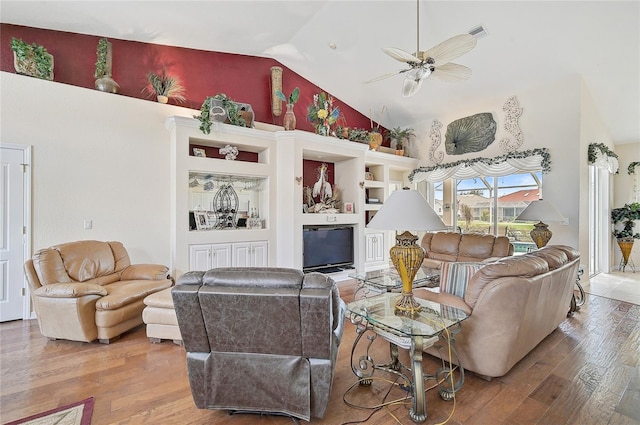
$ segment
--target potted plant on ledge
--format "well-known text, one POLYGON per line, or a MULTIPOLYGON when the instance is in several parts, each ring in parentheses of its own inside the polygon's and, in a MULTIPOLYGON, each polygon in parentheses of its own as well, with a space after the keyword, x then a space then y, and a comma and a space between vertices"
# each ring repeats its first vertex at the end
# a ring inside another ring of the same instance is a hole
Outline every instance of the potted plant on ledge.
POLYGON ((640 233, 634 233, 633 228, 635 224, 633 220, 640 220, 640 203, 637 202, 629 204, 625 204, 624 207, 616 208, 611 211, 611 218, 614 226, 622 222, 623 226, 621 230, 614 228, 613 235, 616 239, 622 253, 622 259, 620 265, 622 272, 628 264, 631 251, 633 246, 634 239, 640 239, 640 233))
POLYGON ((12 38, 11 43, 11 48, 14 54, 14 67, 17 73, 48 80, 53 80, 53 72, 54 64, 53 57, 44 47, 34 43, 30 45, 20 39, 12 38))
POLYGON ((404 149, 405 143, 409 142, 410 137, 415 136, 414 130, 411 128, 406 128, 396 127, 387 131, 387 137, 391 142, 395 141, 395 147, 396 155, 404 156, 404 149))
POLYGON ((276 96, 282 101, 286 102, 287 109, 283 117, 283 126, 286 131, 295 130, 296 128, 296 119, 295 115, 293 111, 293 107, 299 98, 300 90, 297 86, 288 97, 280 90, 276 90, 276 96))
POLYGON ((165 66, 163 66, 161 74, 151 72, 147 74, 148 85, 143 88, 142 92, 150 98, 156 98, 158 102, 166 104, 170 99, 174 99, 176 102, 183 103, 187 100, 184 96, 184 88, 177 77, 167 75, 165 66))

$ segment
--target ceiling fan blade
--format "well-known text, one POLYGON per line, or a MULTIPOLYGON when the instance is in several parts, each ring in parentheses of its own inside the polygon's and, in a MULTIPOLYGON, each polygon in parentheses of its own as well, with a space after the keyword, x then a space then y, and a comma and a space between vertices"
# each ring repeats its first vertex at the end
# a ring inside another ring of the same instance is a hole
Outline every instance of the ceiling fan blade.
POLYGON ((411 69, 403 69, 405 70, 400 70, 385 74, 363 82, 365 83, 366 84, 379 81, 408 71, 411 69))
POLYGON ((451 82, 470 79, 472 74, 472 70, 465 66, 453 63, 447 63, 441 66, 436 66, 432 74, 433 78, 440 80, 440 81, 451 82))
POLYGON ((434 59, 436 65, 443 65, 472 50, 477 45, 477 39, 473 36, 469 34, 461 34, 446 40, 426 51, 418 52, 416 56, 423 60, 430 57, 434 59))
POLYGON ((402 92, 402 97, 410 97, 416 94, 419 90, 422 84, 423 79, 415 79, 408 76, 406 77, 403 83, 402 92))
POLYGON ((418 58, 401 49, 390 47, 382 49, 386 54, 399 61, 409 63, 418 63, 421 61, 418 58))

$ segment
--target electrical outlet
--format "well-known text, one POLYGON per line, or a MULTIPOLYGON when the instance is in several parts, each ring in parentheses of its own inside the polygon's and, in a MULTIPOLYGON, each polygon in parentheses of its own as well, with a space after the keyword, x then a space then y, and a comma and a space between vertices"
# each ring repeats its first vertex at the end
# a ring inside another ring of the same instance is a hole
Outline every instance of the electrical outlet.
POLYGON ((92 228, 92 220, 84 220, 84 230, 91 230, 92 228))

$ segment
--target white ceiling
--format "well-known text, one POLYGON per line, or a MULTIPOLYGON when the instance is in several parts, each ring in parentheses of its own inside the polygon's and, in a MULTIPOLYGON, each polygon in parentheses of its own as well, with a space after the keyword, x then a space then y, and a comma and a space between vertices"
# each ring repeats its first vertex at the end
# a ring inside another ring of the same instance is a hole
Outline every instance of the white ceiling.
POLYGON ((476 49, 454 61, 473 69, 473 75, 469 81, 454 83, 426 80, 418 94, 410 98, 401 98, 402 75, 366 85, 362 82, 405 66, 381 52, 381 47, 397 47, 413 53, 416 46, 416 0, 376 1, 354 0, 274 1, 1 1, 0 22, 122 39, 215 51, 271 57, 366 115, 377 119, 384 104, 387 110, 380 121, 386 127, 412 125, 454 110, 461 105, 481 104, 488 99, 503 98, 572 76, 581 75, 615 144, 640 143, 640 1, 420 1, 420 47, 422 51, 450 37, 483 24, 489 35, 479 40, 476 49), (332 41, 337 49, 328 48, 332 41))

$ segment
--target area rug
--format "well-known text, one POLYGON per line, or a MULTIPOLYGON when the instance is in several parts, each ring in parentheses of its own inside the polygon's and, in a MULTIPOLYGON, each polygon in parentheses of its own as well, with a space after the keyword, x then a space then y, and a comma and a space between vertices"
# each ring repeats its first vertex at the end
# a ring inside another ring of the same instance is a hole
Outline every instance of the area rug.
POLYGON ((26 425, 90 425, 94 403, 94 396, 90 398, 34 415, 5 424, 6 425, 17 425, 19 424, 26 425))

